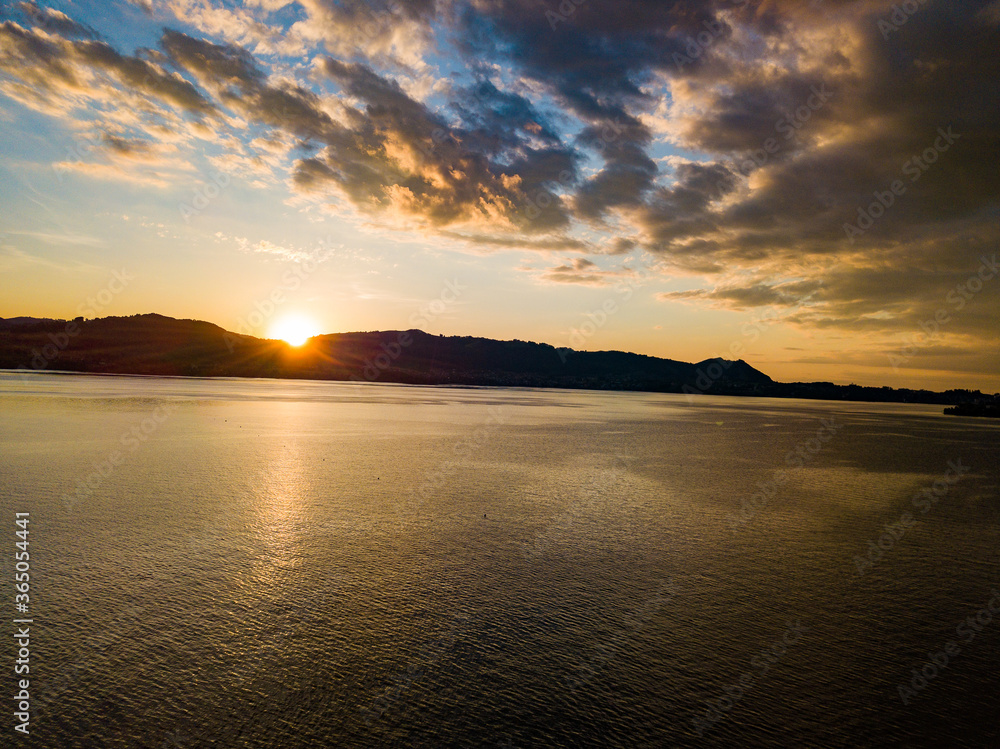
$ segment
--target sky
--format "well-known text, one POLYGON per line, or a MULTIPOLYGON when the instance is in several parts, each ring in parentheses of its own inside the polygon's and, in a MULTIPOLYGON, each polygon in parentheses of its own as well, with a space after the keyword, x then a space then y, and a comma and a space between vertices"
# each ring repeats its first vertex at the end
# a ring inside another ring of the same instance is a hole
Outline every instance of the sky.
POLYGON ((1000 55, 1000 2, 784 0, 245 0, 59 0, 0 4, 0 316, 95 317, 149 313, 206 320, 235 331, 274 338, 295 319, 316 333, 419 328, 431 333, 538 341, 585 350, 624 350, 687 361, 739 357, 778 380, 1000 391, 1000 55))

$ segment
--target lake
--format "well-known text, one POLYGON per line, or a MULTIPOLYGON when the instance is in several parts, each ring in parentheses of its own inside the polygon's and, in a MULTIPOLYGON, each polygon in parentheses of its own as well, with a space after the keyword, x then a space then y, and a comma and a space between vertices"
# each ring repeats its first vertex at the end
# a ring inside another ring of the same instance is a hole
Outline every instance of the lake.
MULTIPOLYGON (((941 407, 581 391, 430 387, 265 380, 156 378, 0 372, 0 496, 4 566, 0 596, 12 617, 30 616, 30 737, 18 736, 8 707, 3 732, 23 747, 915 747, 1000 746, 1000 426, 994 421, 943 416, 941 407), (19 615, 13 606, 16 512, 30 512, 30 611, 19 615)), ((8 622, 2 656, 9 664, 17 652, 8 622)), ((9 671, 3 698, 9 707, 17 689, 9 671)))

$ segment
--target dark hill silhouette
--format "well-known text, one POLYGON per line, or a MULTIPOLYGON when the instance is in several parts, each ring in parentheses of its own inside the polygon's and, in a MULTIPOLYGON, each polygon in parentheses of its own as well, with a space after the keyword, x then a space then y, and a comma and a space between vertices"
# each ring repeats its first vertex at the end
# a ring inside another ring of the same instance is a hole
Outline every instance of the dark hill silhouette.
POLYGON ((234 334, 208 322, 149 315, 69 321, 17 319, 16 323, 0 320, 0 367, 106 373, 206 376, 276 377, 437 384, 491 385, 677 391, 688 385, 694 388, 700 372, 714 366, 721 374, 713 379, 713 385, 749 387, 771 383, 771 378, 742 361, 708 360, 698 365, 619 351, 583 352, 519 340, 505 341, 463 336, 435 336, 419 330, 359 332, 317 336, 300 349, 281 342, 234 334))
POLYGON ((837 385, 828 382, 778 383, 742 360, 708 359, 695 364, 619 351, 584 352, 521 340, 506 341, 464 336, 436 336, 419 330, 358 332, 317 336, 298 349, 283 342, 236 334, 204 321, 175 319, 153 313, 133 316, 67 321, 21 317, 0 321, 0 369, 158 375, 294 378, 483 386, 514 386, 630 390, 866 401, 915 402, 945 404, 998 404, 1000 397, 967 390, 932 391, 837 385))

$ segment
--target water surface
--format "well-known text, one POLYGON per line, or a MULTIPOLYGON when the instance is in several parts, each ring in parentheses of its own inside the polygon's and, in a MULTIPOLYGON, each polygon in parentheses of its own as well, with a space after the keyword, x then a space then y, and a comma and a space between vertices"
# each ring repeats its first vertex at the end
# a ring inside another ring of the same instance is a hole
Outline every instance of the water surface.
MULTIPOLYGON (((351 747, 996 746, 999 742, 1000 614, 994 622, 987 606, 999 586, 1000 429, 990 421, 942 416, 940 407, 575 391, 420 387, 258 380, 215 380, 0 373, 0 513, 13 551, 13 512, 31 511, 33 736, 18 745, 48 747, 351 747), (898 688, 951 640, 962 650, 903 703, 898 688), (925 514, 913 500, 937 480, 939 496, 925 514), (960 635, 959 625, 985 607, 990 621, 960 635), (857 561, 882 540, 882 558, 857 561), (955 481, 948 464, 969 468, 955 481)), ((0 600, 14 601, 8 560, 0 600)))

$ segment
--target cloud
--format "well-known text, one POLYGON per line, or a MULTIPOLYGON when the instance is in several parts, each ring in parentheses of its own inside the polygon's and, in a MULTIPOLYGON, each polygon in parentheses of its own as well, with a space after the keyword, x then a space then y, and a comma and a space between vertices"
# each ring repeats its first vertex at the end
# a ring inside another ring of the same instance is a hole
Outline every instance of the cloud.
POLYGON ((554 24, 538 3, 479 2, 461 16, 470 53, 515 63, 589 124, 577 141, 602 157, 606 167, 580 186, 574 205, 587 218, 618 207, 639 222, 644 247, 692 270, 721 269, 731 262, 781 261, 807 253, 828 254, 849 248, 842 225, 901 173, 908 160, 932 145, 941 125, 963 133, 961 145, 910 190, 910 197, 860 242, 877 251, 918 225, 948 234, 950 225, 997 205, 997 171, 984 169, 997 125, 995 76, 997 63, 989 53, 992 28, 975 3, 965 7, 930 2, 897 33, 884 40, 877 21, 892 14, 892 3, 828 4, 823 9, 788 3, 618 3, 612 15, 604 2, 587 2, 554 24), (715 183, 697 183, 690 169, 665 180, 641 158, 650 134, 638 116, 665 101, 674 120, 672 138, 678 145, 710 155, 698 169, 715 183), (658 102, 647 101, 658 85, 664 87, 658 102), (770 138, 777 150, 763 150, 770 138))
MULTIPOLYGON (((602 269, 595 263, 585 258, 575 258, 565 263, 545 269, 536 274, 538 280, 543 283, 556 284, 571 284, 596 287, 618 285, 637 277, 637 273, 632 269, 626 266, 619 269, 607 270, 602 269)), ((522 270, 533 270, 527 267, 522 270)))
POLYGON ((558 251, 569 250, 598 253, 599 249, 585 241, 563 235, 555 235, 547 237, 532 238, 511 234, 504 235, 466 234, 445 230, 441 230, 440 235, 445 238, 457 240, 469 244, 472 248, 487 249, 519 249, 545 251, 558 251))
POLYGON ((64 233, 42 232, 22 230, 7 231, 6 234, 13 236, 27 236, 50 244, 59 245, 81 246, 92 247, 100 247, 105 245, 105 241, 101 239, 87 235, 72 233, 64 233))
POLYGON ((711 289, 699 289, 660 293, 655 297, 661 301, 689 301, 708 302, 723 307, 739 309, 748 309, 767 306, 774 306, 783 308, 797 307, 805 303, 823 287, 816 281, 806 281, 780 284, 756 283, 746 286, 722 286, 711 289))
POLYGON ((253 253, 276 256, 284 260, 295 262, 301 262, 308 259, 315 260, 316 258, 310 253, 276 244, 268 240, 260 240, 252 245, 247 238, 241 237, 234 237, 240 251, 249 253, 253 253))
POLYGON ((293 26, 293 30, 307 39, 322 43, 330 54, 343 59, 362 58, 379 61, 392 61, 417 69, 425 67, 424 54, 431 47, 433 34, 429 24, 435 15, 435 0, 389 0, 385 2, 375 2, 327 0, 298 0, 306 12, 306 19, 293 26))
MULTIPOLYGON (((883 338, 899 335, 933 314, 982 254, 1000 248, 1000 172, 995 168, 1000 126, 1000 61, 995 52, 1000 15, 995 2, 927 0, 900 24, 894 1, 806 3, 799 0, 590 0, 562 5, 534 0, 436 0, 368 2, 256 0, 240 7, 201 0, 169 0, 163 5, 190 33, 167 28, 156 50, 119 51, 82 22, 26 1, 0 28, 0 90, 21 102, 86 129, 115 134, 83 169, 97 175, 152 169, 166 181, 170 154, 154 144, 176 143, 175 159, 203 147, 210 163, 266 185, 286 184, 298 200, 480 252, 503 250, 576 251, 592 256, 643 252, 665 273, 700 279, 701 288, 661 295, 661 299, 742 310, 775 305, 801 330, 852 331, 883 338)), ((1000 285, 986 287, 949 327, 961 347, 994 340, 1000 285)), ((612 273, 576 261, 539 270, 546 283, 613 283, 612 273)))
POLYGON ((27 29, 10 20, 0 24, 0 70, 10 79, 3 87, 4 92, 28 106, 53 113, 64 113, 87 101, 114 106, 168 106, 199 118, 214 115, 216 110, 191 84, 178 74, 170 72, 151 60, 119 54, 109 43, 92 39, 73 40, 53 35, 39 29, 27 29))
POLYGON ((369 66, 324 58, 320 69, 341 88, 343 95, 363 103, 364 109, 344 105, 345 126, 326 135, 326 147, 317 155, 300 161, 292 178, 296 187, 314 191, 326 185, 336 188, 356 206, 365 211, 396 215, 402 222, 416 220, 430 228, 481 227, 537 233, 565 227, 569 222, 564 204, 558 196, 551 196, 543 183, 562 173, 568 181, 575 174, 572 152, 557 145, 534 145, 533 141, 553 138, 524 103, 514 97, 501 97, 495 89, 487 89, 489 105, 480 111, 482 118, 498 116, 494 106, 521 106, 522 134, 518 137, 512 131, 484 146, 481 131, 452 125, 443 116, 410 97, 398 83, 375 72, 369 66), (531 195, 549 195, 544 208, 538 208, 531 195))
POLYGON ((35 25, 51 34, 56 34, 66 37, 77 37, 91 39, 99 39, 100 35, 96 30, 84 24, 76 22, 64 13, 56 9, 39 6, 33 1, 16 3, 16 8, 35 25))
POLYGON ((59 177, 70 172, 98 179, 122 181, 159 188, 169 187, 182 179, 187 180, 194 168, 185 160, 178 158, 180 149, 172 143, 162 143, 148 139, 128 137, 125 133, 104 131, 93 134, 82 144, 86 147, 76 150, 77 159, 56 162, 53 166, 59 177))
MULTIPOLYGON (((246 47, 255 54, 266 55, 303 55, 309 47, 309 42, 293 29, 283 29, 270 25, 253 11, 242 8, 219 7, 206 0, 165 0, 164 8, 170 11, 178 21, 191 26, 206 34, 222 37, 228 42, 246 47)), ((275 3, 258 3, 265 13, 280 10, 281 6, 275 3)))

